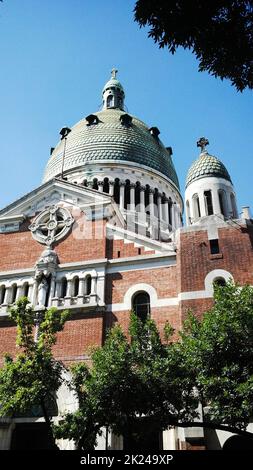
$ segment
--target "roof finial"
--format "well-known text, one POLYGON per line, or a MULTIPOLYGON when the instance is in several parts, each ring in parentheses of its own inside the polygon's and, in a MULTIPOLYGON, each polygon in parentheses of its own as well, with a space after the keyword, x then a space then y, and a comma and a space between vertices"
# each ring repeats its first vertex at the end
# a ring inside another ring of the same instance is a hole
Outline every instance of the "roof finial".
POLYGON ((205 137, 201 137, 197 142, 197 147, 200 147, 201 149, 201 153, 207 152, 206 151, 206 145, 209 145, 209 141, 205 137))
POLYGON ((116 79, 116 74, 117 76, 118 70, 115 68, 113 68, 111 71, 111 78, 116 79))

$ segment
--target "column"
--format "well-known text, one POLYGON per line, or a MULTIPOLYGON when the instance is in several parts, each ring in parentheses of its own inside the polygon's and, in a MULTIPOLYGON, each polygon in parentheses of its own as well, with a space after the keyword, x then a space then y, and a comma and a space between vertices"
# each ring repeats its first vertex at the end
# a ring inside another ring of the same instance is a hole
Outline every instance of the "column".
POLYGON ((123 182, 121 182, 119 183, 120 187, 120 202, 119 206, 121 210, 124 210, 124 199, 125 187, 125 183, 123 182))
POLYGON ((55 295, 56 279, 56 273, 52 273, 51 277, 50 290, 48 302, 48 305, 51 305, 52 301, 52 299, 53 299, 55 295))
MULTIPOLYGON (((203 217, 207 215, 205 200, 204 196, 204 192, 201 192, 199 195, 200 212, 200 216, 203 217)), ((194 217, 195 219, 195 215, 194 213, 194 217)))
POLYGON ((37 304, 37 300, 38 286, 38 282, 36 279, 33 285, 32 298, 32 303, 35 307, 37 304))
POLYGON ((23 296, 23 286, 22 284, 18 284, 17 289, 16 300, 17 300, 21 297, 23 296))
POLYGON ((160 193, 158 193, 157 198, 158 215, 158 217, 161 222, 162 216, 162 206, 161 197, 162 197, 160 193))
POLYGON ((171 217, 171 225, 173 230, 175 230, 177 228, 176 215, 176 208, 174 202, 171 201, 170 205, 171 217))
POLYGON ((84 303, 85 287, 85 278, 80 278, 79 281, 79 287, 78 300, 78 304, 82 304, 84 303))
POLYGON ((99 192, 103 192, 103 188, 104 182, 102 181, 98 181, 98 188, 99 192))
POLYGON ((112 196, 114 195, 114 181, 109 181, 109 195, 112 196))
POLYGON ((165 197, 163 203, 163 218, 167 225, 169 224, 169 213, 168 215, 169 206, 168 204, 169 202, 167 197, 165 197))
POLYGON ((92 276, 91 281, 91 294, 89 295, 93 295, 96 294, 96 286, 97 276, 95 275, 96 276, 92 276))
POLYGON ((67 290, 64 303, 65 306, 69 306, 71 304, 72 290, 72 279, 67 279, 67 290))
POLYGON ((211 192, 213 205, 213 213, 216 214, 221 214, 221 212, 219 200, 218 192, 215 187, 211 192))
POLYGON ((72 295, 72 279, 67 279, 67 288, 66 297, 71 297, 72 295))
POLYGON ((140 212, 144 213, 145 211, 145 188, 144 186, 140 186, 140 212))
POLYGON ((29 283, 28 296, 29 301, 31 302, 32 300, 33 284, 32 283, 29 283))
POLYGON ((153 189, 149 189, 149 208, 150 216, 153 217, 154 215, 154 191, 153 189))
POLYGON ((1 305, 5 306, 9 304, 7 303, 9 303, 12 290, 12 289, 11 285, 10 287, 6 287, 6 289, 4 297, 3 304, 1 305))
POLYGON ((135 184, 131 183, 130 184, 130 209, 131 211, 135 211, 135 184))
POLYGON ((62 282, 61 280, 57 280, 56 283, 55 297, 60 298, 61 298, 62 294, 62 282))

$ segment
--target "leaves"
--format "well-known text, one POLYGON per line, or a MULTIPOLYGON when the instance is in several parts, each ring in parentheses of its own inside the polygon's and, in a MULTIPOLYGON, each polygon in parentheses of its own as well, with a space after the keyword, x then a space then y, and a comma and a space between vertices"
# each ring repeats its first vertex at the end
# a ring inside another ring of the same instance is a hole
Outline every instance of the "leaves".
MULTIPOLYGON (((44 406, 48 402, 48 398, 57 391, 63 380, 62 375, 63 365, 54 359, 51 348, 56 341, 56 336, 57 332, 62 330, 69 314, 65 311, 61 312, 53 308, 45 311, 40 325, 38 341, 34 340, 34 327, 35 313, 27 298, 22 296, 10 310, 10 316, 17 326, 17 344, 20 350, 15 359, 6 354, 4 366, 0 370, 0 416, 12 416, 19 413, 26 413, 30 411, 33 406, 44 406)), ((48 415, 44 419, 49 420, 48 415)))
POLYGON ((216 77, 229 79, 238 90, 243 91, 246 87, 253 89, 253 0, 137 0, 135 7, 135 20, 142 26, 149 26, 149 36, 162 48, 167 48, 173 55, 179 47, 192 50, 199 62, 199 71, 206 71, 216 77))
MULTIPOLYGON (((77 442, 78 447, 86 450, 95 445, 97 432, 103 427, 109 427, 117 435, 138 434, 140 420, 146 420, 153 429, 163 429, 180 419, 192 419, 197 415, 195 410, 197 403, 193 391, 192 377, 184 367, 175 344, 163 345, 156 326, 151 319, 143 323, 132 312, 130 316, 129 338, 126 337, 119 325, 114 326, 108 333, 104 346, 95 350, 92 355, 92 366, 89 371, 86 366, 78 364, 73 370, 75 388, 79 399, 79 410, 66 416, 56 431, 59 437, 69 436, 77 442)), ((167 326, 168 331, 172 334, 172 329, 167 326)))
POLYGON ((253 413, 253 288, 249 286, 240 287, 229 282, 225 287, 215 286, 214 305, 210 311, 205 313, 202 322, 198 322, 191 314, 188 319, 182 334, 182 342, 180 346, 184 359, 190 370, 194 368, 197 370, 196 379, 196 386, 200 395, 207 406, 206 411, 206 418, 211 421, 231 425, 245 430, 253 413))

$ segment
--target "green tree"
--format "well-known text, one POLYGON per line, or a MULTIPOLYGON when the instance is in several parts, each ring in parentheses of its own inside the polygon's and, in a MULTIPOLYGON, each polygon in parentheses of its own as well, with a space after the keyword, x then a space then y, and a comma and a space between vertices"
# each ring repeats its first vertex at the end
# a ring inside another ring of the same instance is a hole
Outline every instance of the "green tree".
POLYGON ((10 355, 6 355, 4 364, 0 371, 0 416, 11 417, 19 413, 29 413, 33 407, 40 407, 47 425, 49 439, 53 448, 55 446, 55 442, 52 430, 52 425, 50 413, 50 406, 55 393, 58 389, 63 381, 63 365, 54 359, 52 352, 52 347, 56 341, 56 334, 63 329, 65 323, 69 315, 67 311, 60 312, 55 308, 51 308, 43 312, 41 320, 37 318, 37 326, 35 327, 36 319, 36 315, 29 301, 26 297, 21 297, 10 310, 10 317, 17 326, 17 338, 16 343, 21 350, 14 359, 10 355), (34 332, 35 328, 39 329, 35 335, 34 332))
POLYGON ((191 50, 196 56, 199 61, 199 71, 206 71, 217 77, 229 79, 239 92, 248 87, 253 89, 253 0, 248 0, 137 0, 135 7, 135 19, 140 25, 149 27, 149 37, 153 38, 160 48, 168 48, 173 55, 179 46, 191 50))
POLYGON ((184 329, 181 335, 182 341, 178 344, 185 366, 196 373, 195 386, 204 408, 204 426, 209 428, 226 429, 244 435, 251 435, 245 431, 248 424, 253 415, 253 288, 249 286, 240 287, 230 282, 225 286, 215 286, 214 293, 214 306, 205 314, 200 322, 191 313, 185 324, 184 329))
POLYGON ((88 450, 94 448, 96 437, 102 427, 110 428, 116 435, 123 435, 127 446, 133 438, 138 439, 143 431, 143 425, 152 432, 159 431, 182 420, 193 420, 197 415, 196 411, 197 401, 193 391, 193 385, 191 373, 185 368, 180 356, 175 350, 176 346, 169 338, 172 332, 172 328, 167 328, 168 343, 163 345, 155 324, 152 320, 142 323, 135 315, 131 314, 128 339, 124 334, 120 326, 114 326, 108 334, 104 346, 94 350, 91 356, 92 364, 90 369, 83 363, 79 364, 73 368, 73 385, 79 400, 79 408, 76 412, 67 414, 55 432, 58 437, 74 439, 78 448, 88 450))

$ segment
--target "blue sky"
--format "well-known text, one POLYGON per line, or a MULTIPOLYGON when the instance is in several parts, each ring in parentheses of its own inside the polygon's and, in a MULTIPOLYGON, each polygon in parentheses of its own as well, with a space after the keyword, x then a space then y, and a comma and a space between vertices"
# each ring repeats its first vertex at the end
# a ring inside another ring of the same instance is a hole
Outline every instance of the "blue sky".
POLYGON ((189 51, 179 51, 173 56, 164 50, 160 50, 147 35, 147 30, 141 29, 133 20, 134 0, 22 0, 5 0, 0 6, 0 128, 1 132, 0 147, 1 168, 0 175, 0 208, 40 185, 45 165, 49 157, 50 147, 57 145, 59 129, 65 125, 71 126, 89 113, 97 111, 101 102, 101 92, 113 66, 119 69, 118 77, 124 86, 128 111, 151 126, 157 126, 161 132, 160 138, 166 146, 172 146, 174 163, 180 180, 182 195, 187 170, 199 153, 195 143, 199 137, 205 136, 210 140, 209 152, 219 157, 227 167, 235 186, 239 206, 252 205, 253 91, 239 93, 231 86, 229 81, 221 81, 198 71, 198 63, 189 51))

